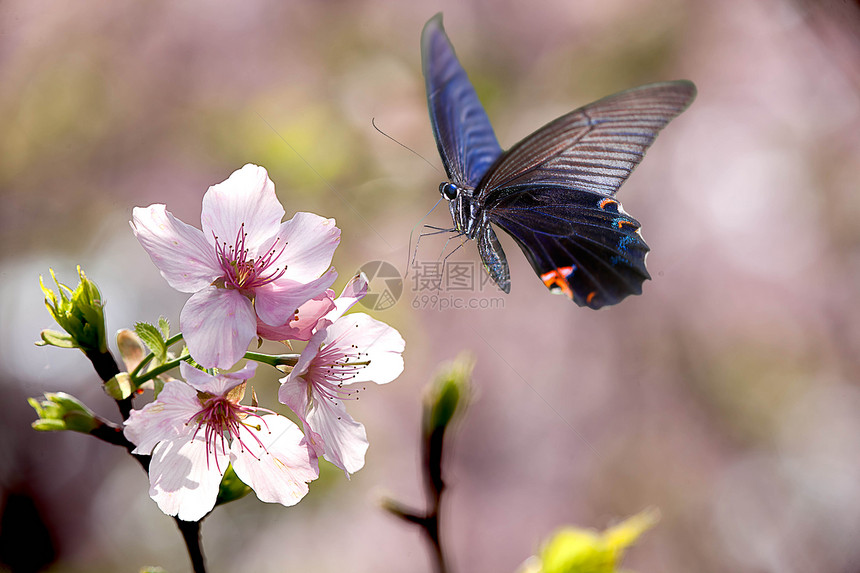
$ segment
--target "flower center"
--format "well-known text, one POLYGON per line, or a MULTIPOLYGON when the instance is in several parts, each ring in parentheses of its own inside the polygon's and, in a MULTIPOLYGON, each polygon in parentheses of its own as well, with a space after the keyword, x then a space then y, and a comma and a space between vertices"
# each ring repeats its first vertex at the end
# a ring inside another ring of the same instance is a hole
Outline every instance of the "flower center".
POLYGON ((338 344, 339 340, 336 339, 321 349, 311 367, 317 371, 310 378, 317 381, 317 389, 321 395, 332 400, 359 399, 354 395, 364 388, 344 388, 343 384, 356 377, 359 371, 370 364, 367 353, 360 351, 358 346, 353 344, 347 347, 338 344))
POLYGON ((265 254, 253 257, 246 245, 247 234, 244 230, 244 224, 242 222, 233 245, 221 241, 215 236, 215 247, 220 267, 223 272, 221 279, 225 288, 231 288, 239 290, 252 290, 279 279, 286 272, 286 265, 279 267, 276 263, 285 250, 286 242, 279 247, 280 237, 265 254))
MULTIPOLYGON (((275 413, 268 410, 256 407, 239 404, 222 395, 214 396, 199 392, 199 398, 202 408, 190 418, 189 423, 197 423, 197 428, 195 436, 202 430, 204 440, 207 445, 206 451, 207 467, 211 456, 218 453, 226 456, 232 442, 236 440, 244 447, 249 435, 261 448, 266 449, 255 433, 250 431, 249 427, 254 427, 259 430, 260 426, 266 423, 262 416, 257 412, 275 413), (249 418, 258 418, 258 424, 249 423, 249 418)), ((215 460, 216 467, 220 470, 217 454, 215 460)))

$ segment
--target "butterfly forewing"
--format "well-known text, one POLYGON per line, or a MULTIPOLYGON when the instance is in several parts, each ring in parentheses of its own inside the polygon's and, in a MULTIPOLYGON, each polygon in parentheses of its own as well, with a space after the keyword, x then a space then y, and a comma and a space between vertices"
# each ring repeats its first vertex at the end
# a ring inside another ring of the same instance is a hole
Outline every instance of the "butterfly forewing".
POLYGON ((613 195, 640 161, 660 130, 689 105, 695 96, 695 87, 691 82, 680 81, 653 84, 625 91, 602 99, 562 116, 525 138, 504 155, 480 184, 477 194, 489 209, 498 199, 513 192, 526 190, 532 185, 554 185, 607 195, 613 195))
POLYGON ((475 188, 480 180, 502 152, 487 116, 443 29, 441 14, 438 14, 425 25, 421 40, 423 67, 431 122, 439 151, 449 179, 459 187, 475 188))

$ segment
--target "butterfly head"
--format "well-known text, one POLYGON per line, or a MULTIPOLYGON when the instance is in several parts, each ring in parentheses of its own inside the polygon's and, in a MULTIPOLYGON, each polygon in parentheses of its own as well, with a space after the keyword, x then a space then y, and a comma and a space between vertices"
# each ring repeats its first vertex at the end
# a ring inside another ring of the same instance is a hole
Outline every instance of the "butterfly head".
POLYGON ((443 197, 450 202, 456 199, 458 192, 458 187, 452 183, 448 182, 444 182, 439 185, 439 190, 443 197))
POLYGON ((464 234, 470 239, 474 239, 478 228, 477 222, 477 205, 473 201, 473 189, 459 186, 449 182, 442 182, 439 188, 441 194, 448 202, 450 212, 457 231, 464 234))

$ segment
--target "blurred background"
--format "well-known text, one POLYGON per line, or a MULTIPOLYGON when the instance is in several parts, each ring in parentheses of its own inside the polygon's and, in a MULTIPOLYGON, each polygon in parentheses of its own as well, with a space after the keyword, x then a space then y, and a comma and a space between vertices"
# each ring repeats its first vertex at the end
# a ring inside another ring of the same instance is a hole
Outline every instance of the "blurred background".
MULTIPOLYGON (((307 210, 336 219, 344 237, 335 257, 339 290, 360 265, 382 259, 407 272, 410 232, 437 201, 441 167, 428 119, 419 51, 420 29, 435 12, 444 11, 446 29, 487 110, 503 148, 569 110, 616 91, 654 81, 689 78, 699 86, 698 100, 666 129, 619 195, 652 248, 644 294, 595 313, 547 293, 514 243, 501 233, 512 269, 512 291, 467 293, 478 301, 502 297, 502 308, 454 310, 421 307, 409 276, 397 305, 373 315, 399 329, 407 342, 405 373, 394 383, 368 389, 350 412, 368 428, 367 466, 348 481, 328 464, 306 498, 293 509, 259 503, 252 495, 217 511, 202 524, 210 572, 431 571, 420 534, 378 509, 381 495, 421 505, 419 430, 422 391, 439 363, 467 350, 475 357, 476 400, 451 443, 443 533, 456 572, 512 572, 560 525, 601 528, 652 505, 664 518, 629 554, 625 566, 638 572, 855 572, 860 570, 860 199, 860 31, 857 3, 790 0, 599 0, 503 1, 148 2, 10 0, 0 3, 0 361, 0 560, 9 571, 135 571, 149 563, 174 572, 190 570, 175 524, 148 498, 146 476, 123 450, 81 435, 35 433, 27 397, 58 390, 73 393, 104 417, 119 418, 82 353, 32 345, 50 322, 37 281, 52 268, 70 284, 80 263, 106 297, 109 332, 165 314, 176 328, 184 296, 171 290, 136 242, 128 226, 132 207, 164 202, 182 220, 198 226, 202 193, 248 161, 267 167, 288 213, 307 210), (435 168, 373 130, 372 117, 384 131, 426 158, 435 168)), ((416 260, 436 262, 447 238, 423 238, 416 260)), ((273 403, 277 376, 273 371, 254 379, 262 402, 273 403)), ((470 243, 449 259, 476 264, 478 253, 470 243)), ((443 205, 423 222, 447 227, 451 220, 443 205)))

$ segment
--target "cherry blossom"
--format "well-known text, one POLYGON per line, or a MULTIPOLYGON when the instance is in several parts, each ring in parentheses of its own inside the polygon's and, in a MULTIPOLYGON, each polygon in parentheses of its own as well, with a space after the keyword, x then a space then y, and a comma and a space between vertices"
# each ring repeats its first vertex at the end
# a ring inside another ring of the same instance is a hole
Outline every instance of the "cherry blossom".
POLYGON ((363 382, 387 383, 398 377, 404 366, 402 355, 405 343, 397 330, 362 313, 341 316, 366 292, 367 284, 363 277, 356 277, 344 291, 344 295, 335 301, 336 308, 321 320, 290 374, 281 380, 279 400, 290 407, 303 422, 306 435, 318 454, 345 471, 347 476, 363 467, 368 443, 364 426, 352 418, 346 411, 345 402, 357 398, 363 382))
POLYGON ((202 231, 176 219, 162 203, 134 209, 132 227, 136 236, 170 286, 182 292, 193 293, 180 314, 180 327, 192 357, 204 367, 230 368, 242 357, 257 333, 259 324, 276 327, 287 324, 303 304, 324 294, 338 275, 329 264, 340 239, 340 231, 333 220, 309 213, 297 213, 289 221, 281 222, 285 212, 275 194, 274 185, 263 168, 248 164, 221 183, 210 187, 204 196, 201 219, 202 231))
POLYGON ((308 491, 307 483, 319 477, 316 456, 299 428, 290 420, 265 409, 240 404, 246 382, 255 372, 256 364, 252 363, 237 372, 211 375, 182 362, 181 372, 186 381, 168 381, 154 402, 132 412, 125 424, 124 434, 136 447, 133 454, 152 454, 149 470, 150 494, 164 513, 188 521, 199 521, 214 507, 222 476, 230 463, 237 477, 253 489, 261 501, 295 505, 308 491))

